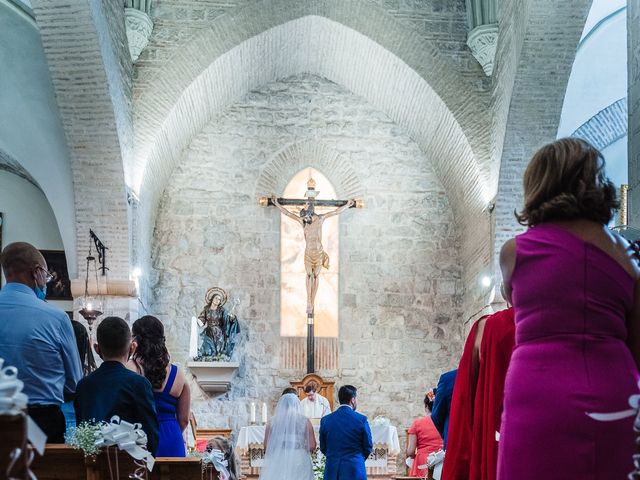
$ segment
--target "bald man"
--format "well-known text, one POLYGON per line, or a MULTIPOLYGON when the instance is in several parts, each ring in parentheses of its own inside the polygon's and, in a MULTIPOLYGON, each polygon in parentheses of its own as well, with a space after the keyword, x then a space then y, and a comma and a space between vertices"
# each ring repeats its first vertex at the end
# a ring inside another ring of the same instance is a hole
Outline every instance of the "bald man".
POLYGON ((0 255, 0 263, 7 282, 0 292, 0 358, 4 358, 4 366, 15 366, 18 370, 18 378, 24 382, 23 392, 29 397, 28 413, 46 434, 48 443, 64 443, 65 419, 60 407, 65 397, 74 394, 77 382, 82 378, 81 364, 71 323, 65 312, 45 302, 46 285, 50 277, 45 259, 36 248, 26 242, 17 242, 7 246, 0 255))

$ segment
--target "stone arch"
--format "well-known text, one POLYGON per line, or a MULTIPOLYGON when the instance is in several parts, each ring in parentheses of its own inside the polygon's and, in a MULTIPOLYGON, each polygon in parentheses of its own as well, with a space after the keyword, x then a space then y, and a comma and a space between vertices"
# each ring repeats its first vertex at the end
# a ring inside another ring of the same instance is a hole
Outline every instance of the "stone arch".
MULTIPOLYGON (((136 93, 134 118, 136 134, 136 152, 134 162, 127 170, 127 184, 139 191, 142 176, 154 145, 167 141, 158 132, 163 123, 167 123, 171 112, 184 98, 184 92, 218 59, 248 40, 274 28, 308 16, 320 17, 340 24, 359 33, 396 57, 426 82, 447 107, 468 137, 475 153, 484 161, 489 161, 490 153, 483 139, 489 129, 489 124, 479 119, 486 114, 486 106, 471 85, 460 76, 447 59, 443 58, 434 42, 426 40, 382 9, 364 0, 253 0, 215 20, 211 27, 176 50, 158 74, 155 68, 148 73, 143 66, 138 72, 138 78, 144 79, 136 93)), ((301 48, 298 54, 315 55, 344 55, 349 45, 336 52, 321 48, 322 42, 318 38, 310 52, 301 48)), ((194 107, 199 99, 188 98, 194 107)), ((371 56, 371 62, 374 67, 378 58, 371 56)), ((189 120, 195 120, 198 116, 194 115, 189 120)))
POLYGON ((587 140, 600 150, 604 149, 626 135, 628 128, 628 121, 627 98, 625 97, 613 103, 599 112, 584 123, 577 129, 573 132, 571 136, 579 137, 587 140))
MULTIPOLYGON (((218 57, 184 90, 161 123, 150 123, 144 128, 149 138, 140 138, 139 160, 144 159, 144 169, 140 175, 140 248, 149 244, 159 201, 173 169, 193 136, 226 107, 260 85, 301 73, 316 74, 342 86, 367 100, 406 130, 432 163, 447 192, 451 205, 460 218, 467 218, 479 211, 488 201, 485 177, 467 136, 451 111, 432 87, 410 66, 391 52, 357 31, 324 17, 306 16, 272 28, 249 39, 218 57), (157 127, 149 132, 149 125, 157 127)), ((161 115, 165 99, 136 109, 139 116, 149 107, 161 115)), ((469 119, 473 119, 474 96, 462 94, 458 93, 458 97, 468 101, 469 119)), ((453 87, 460 84, 455 77, 450 77, 453 87)), ((485 127, 483 122, 475 122, 476 126, 485 127)), ((441 78, 447 78, 446 71, 441 78)))
POLYGON ((256 185, 256 197, 265 196, 282 192, 292 177, 301 170, 308 167, 312 167, 322 172, 333 185, 339 198, 358 198, 364 195, 364 189, 358 177, 353 170, 347 163, 343 155, 324 143, 311 140, 307 140, 287 146, 277 153, 271 159, 264 167, 256 185))
MULTIPOLYGON (((495 227, 493 257, 497 261, 499 249, 505 241, 525 229, 516 222, 513 211, 522 207, 522 176, 533 153, 545 143, 555 140, 559 126, 564 96, 579 42, 592 0, 577 0, 573 2, 556 2, 546 0, 532 2, 528 5, 522 49, 516 56, 517 66, 507 121, 499 175, 499 181, 494 216, 495 227), (531 111, 541 112, 532 116, 531 111)), ((494 265, 499 278, 499 269, 494 265)))
MULTIPOLYGON (((77 275, 77 264, 81 265, 89 247, 89 229, 93 228, 110 250, 110 275, 114 278, 129 278, 129 244, 130 238, 124 167, 133 142, 130 114, 131 77, 132 69, 126 36, 122 2, 69 2, 61 0, 32 0, 32 4, 60 116, 61 126, 64 130, 67 150, 59 154, 67 164, 53 168, 51 164, 41 165, 43 177, 54 171, 70 168, 69 184, 72 189, 75 215, 69 219, 75 237, 70 255, 75 254, 77 261, 69 262, 71 276, 77 275), (78 68, 78 65, 91 65, 91 68, 78 68)), ((46 192, 45 182, 40 180, 34 168, 33 173, 46 192)))
POLYGON ((5 171, 12 174, 16 175, 26 180, 30 183, 37 188, 42 191, 42 188, 29 172, 17 161, 8 154, 1 149, 0 150, 0 171, 5 171))
POLYGON ((43 43, 48 41, 39 30, 31 12, 9 2, 0 2, 0 43, 2 47, 3 61, 6 65, 17 64, 16 68, 4 69, 0 83, 0 101, 6 118, 12 121, 0 122, 0 162, 5 168, 27 179, 44 193, 53 211, 66 254, 68 268, 71 279, 78 275, 77 223, 78 217, 76 208, 73 173, 70 164, 66 138, 60 120, 56 97, 50 80, 52 64, 43 50, 43 43))

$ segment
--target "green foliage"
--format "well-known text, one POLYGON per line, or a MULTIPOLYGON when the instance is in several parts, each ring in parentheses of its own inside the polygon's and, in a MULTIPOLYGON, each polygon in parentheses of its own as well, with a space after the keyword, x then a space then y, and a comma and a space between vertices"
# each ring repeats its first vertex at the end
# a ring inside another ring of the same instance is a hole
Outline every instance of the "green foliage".
POLYGON ((230 357, 229 356, 222 353, 219 353, 219 354, 208 356, 199 355, 194 357, 193 360, 196 361, 210 362, 219 361, 226 362, 230 361, 230 357))
POLYGON ((80 423, 77 427, 67 432, 65 436, 66 443, 72 446, 73 448, 81 450, 85 456, 90 456, 95 455, 99 452, 99 448, 96 445, 97 435, 100 430, 99 424, 95 422, 89 422, 85 421, 80 423))

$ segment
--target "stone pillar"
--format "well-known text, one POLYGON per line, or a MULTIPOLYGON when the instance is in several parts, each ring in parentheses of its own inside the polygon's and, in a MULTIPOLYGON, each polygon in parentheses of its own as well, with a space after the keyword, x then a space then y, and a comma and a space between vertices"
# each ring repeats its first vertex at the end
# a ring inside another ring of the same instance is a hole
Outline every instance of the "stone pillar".
POLYGON ((469 31, 467 39, 467 43, 473 55, 479 62, 487 76, 491 76, 493 72, 493 68, 494 60, 497 48, 498 34, 498 27, 496 11, 496 0, 466 0, 467 16, 469 31))
POLYGON ((127 0, 125 4, 125 11, 126 29, 131 57, 133 62, 137 60, 141 52, 147 45, 153 29, 153 23, 150 17, 151 4, 152 0, 127 0))
POLYGON ((629 205, 628 218, 629 224, 636 227, 640 225, 640 0, 628 0, 627 7, 628 53, 628 144, 629 205))

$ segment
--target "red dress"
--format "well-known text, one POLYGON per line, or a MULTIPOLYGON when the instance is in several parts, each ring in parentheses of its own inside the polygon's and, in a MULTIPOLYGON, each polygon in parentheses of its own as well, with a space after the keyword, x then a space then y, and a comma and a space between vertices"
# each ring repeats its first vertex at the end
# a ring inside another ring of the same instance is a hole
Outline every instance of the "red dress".
POLYGON ((423 477, 427 470, 419 470, 418 466, 426 464, 428 455, 433 452, 437 452, 443 448, 443 441, 430 416, 426 416, 415 420, 407 433, 416 435, 417 439, 417 444, 416 455, 409 476, 423 477))
POLYGON ((505 378, 515 340, 514 309, 510 308, 486 317, 480 349, 480 361, 473 362, 473 351, 478 323, 474 324, 465 344, 464 350, 459 366, 453 393, 447 448, 443 468, 442 479, 447 480, 496 480, 498 445, 496 434, 500 427, 505 378))

